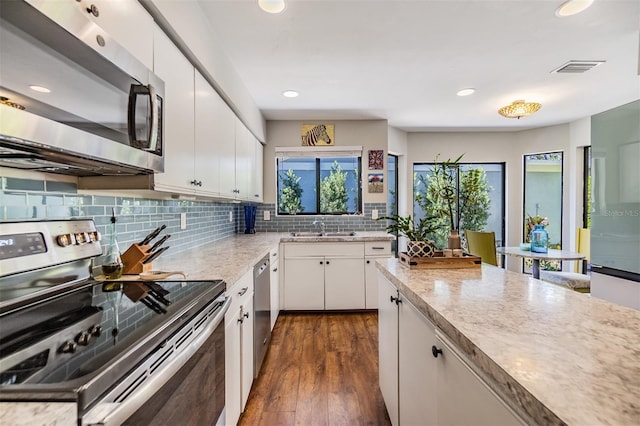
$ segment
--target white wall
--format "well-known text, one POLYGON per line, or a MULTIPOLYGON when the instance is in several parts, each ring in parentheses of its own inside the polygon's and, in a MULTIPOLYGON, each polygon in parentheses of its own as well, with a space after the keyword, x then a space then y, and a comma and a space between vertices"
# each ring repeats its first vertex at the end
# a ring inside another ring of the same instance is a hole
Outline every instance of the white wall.
MULTIPOLYGON (((363 186, 362 190, 363 202, 368 203, 384 203, 387 199, 386 179, 383 194, 368 194, 366 184, 367 174, 368 150, 373 149, 383 150, 386 158, 388 135, 388 125, 386 120, 359 120, 339 121, 334 120, 324 122, 328 124, 334 124, 334 132, 335 146, 363 146, 362 162, 363 166, 363 186)), ((267 141, 264 151, 264 203, 276 203, 276 188, 275 147, 301 147, 301 125, 317 123, 316 121, 303 121, 293 120, 291 121, 267 121, 267 141)), ((370 171, 377 173, 386 173, 386 160, 384 170, 370 171)))
MULTIPOLYGON (((454 159, 464 153, 463 162, 506 162, 506 244, 514 247, 521 242, 523 225, 522 217, 523 195, 523 155, 557 150, 564 151, 564 172, 563 177, 565 184, 563 196, 563 211, 567 220, 563 228, 563 242, 568 247, 575 245, 575 229, 582 214, 581 203, 575 201, 581 197, 582 186, 581 175, 576 176, 570 174, 575 173, 582 160, 581 152, 577 147, 590 145, 588 118, 574 123, 516 132, 491 132, 481 133, 459 132, 430 132, 408 133, 407 138, 407 163, 405 176, 407 181, 406 191, 412 191, 412 173, 413 163, 433 162, 439 154, 439 160, 454 159)), ((520 260, 507 258, 507 267, 512 270, 520 271, 520 260)), ((412 197, 407 197, 404 206, 407 212, 412 212, 412 197)))

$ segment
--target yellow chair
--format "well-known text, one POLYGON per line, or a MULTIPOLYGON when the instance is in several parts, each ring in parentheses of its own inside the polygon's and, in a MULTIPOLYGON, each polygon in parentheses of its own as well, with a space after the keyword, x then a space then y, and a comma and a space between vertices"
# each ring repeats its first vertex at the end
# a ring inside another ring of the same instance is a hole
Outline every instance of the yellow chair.
POLYGON ((467 243, 467 248, 469 253, 476 256, 480 256, 482 258, 482 262, 497 266, 496 245, 494 232, 485 232, 465 230, 465 235, 467 243))
POLYGON ((582 262, 576 262, 575 272, 555 271, 540 271, 540 279, 544 281, 559 285, 565 286, 573 290, 584 293, 590 293, 590 277, 587 273, 587 266, 590 259, 590 229, 582 228, 578 228, 576 235, 576 251, 586 256, 582 262), (582 264, 582 273, 580 273, 580 264, 582 264))

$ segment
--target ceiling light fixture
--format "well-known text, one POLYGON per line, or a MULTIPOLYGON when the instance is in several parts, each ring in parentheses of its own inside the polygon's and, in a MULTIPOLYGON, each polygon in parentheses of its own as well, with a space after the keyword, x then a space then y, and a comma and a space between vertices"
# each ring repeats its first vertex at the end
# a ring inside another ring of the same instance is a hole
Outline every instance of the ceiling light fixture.
POLYGON ((284 96, 288 98, 294 98, 299 96, 299 94, 297 91, 291 90, 287 90, 283 92, 283 96, 284 96))
POLYGON ((36 85, 32 85, 28 86, 33 90, 42 93, 50 93, 51 91, 51 90, 45 87, 36 85))
POLYGON ((15 108, 21 110, 25 110, 25 108, 24 106, 14 102, 10 101, 9 98, 2 96, 0 96, 0 104, 15 108))
POLYGON ((499 114, 507 118, 519 118, 530 115, 536 112, 541 108, 541 103, 527 102, 523 100, 516 100, 510 105, 500 108, 498 111, 499 114))
POLYGON ((561 5, 557 8, 555 14, 559 17, 565 17, 574 15, 582 12, 592 5, 594 0, 567 0, 561 5))
POLYGON ((284 0, 258 0, 258 4, 261 9, 266 12, 274 14, 280 13, 284 10, 286 5, 284 0))
POLYGON ((473 88, 466 88, 460 90, 456 93, 457 95, 462 97, 471 95, 471 94, 475 93, 475 89, 473 88))

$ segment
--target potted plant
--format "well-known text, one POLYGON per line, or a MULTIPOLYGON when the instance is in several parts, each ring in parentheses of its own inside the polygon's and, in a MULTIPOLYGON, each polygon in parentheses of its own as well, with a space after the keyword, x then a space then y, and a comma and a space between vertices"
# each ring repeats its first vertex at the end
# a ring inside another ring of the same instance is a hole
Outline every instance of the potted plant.
POLYGON ((429 175, 420 175, 416 177, 416 185, 415 200, 425 213, 432 215, 441 227, 436 234, 436 239, 438 247, 460 248, 460 229, 482 230, 486 224, 489 214, 490 199, 488 194, 490 188, 487 183, 486 174, 481 168, 471 168, 461 172, 459 163, 464 153, 454 160, 448 159, 438 164, 438 156, 435 160, 429 175))
POLYGON ((439 225, 434 221, 432 216, 423 217, 416 223, 411 215, 405 216, 395 215, 379 217, 379 220, 388 220, 389 222, 386 227, 387 232, 395 233, 408 239, 407 248, 407 254, 411 257, 432 257, 435 252, 435 243, 431 238, 433 233, 439 229, 439 225))

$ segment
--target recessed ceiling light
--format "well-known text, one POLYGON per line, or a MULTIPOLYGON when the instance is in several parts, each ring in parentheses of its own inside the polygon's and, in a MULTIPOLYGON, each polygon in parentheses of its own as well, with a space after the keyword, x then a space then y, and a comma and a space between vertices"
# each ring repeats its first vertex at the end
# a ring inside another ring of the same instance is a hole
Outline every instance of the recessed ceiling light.
POLYGON ((284 0, 258 0, 258 4, 261 9, 266 12, 275 14, 280 13, 284 10, 286 5, 284 0))
POLYGON ((30 85, 29 87, 33 90, 38 92, 45 93, 49 93, 51 92, 50 89, 49 89, 45 87, 34 85, 30 85))
POLYGON ((461 90, 460 90, 456 93, 457 95, 462 97, 464 96, 468 96, 474 93, 476 89, 472 88, 466 88, 461 90))
POLYGON ((283 96, 290 98, 294 98, 299 96, 299 93, 296 91, 292 90, 288 90, 283 92, 283 96))
POLYGON ((571 16, 580 13, 586 9, 592 4, 594 0, 568 0, 558 7, 555 12, 556 16, 561 17, 571 16))

